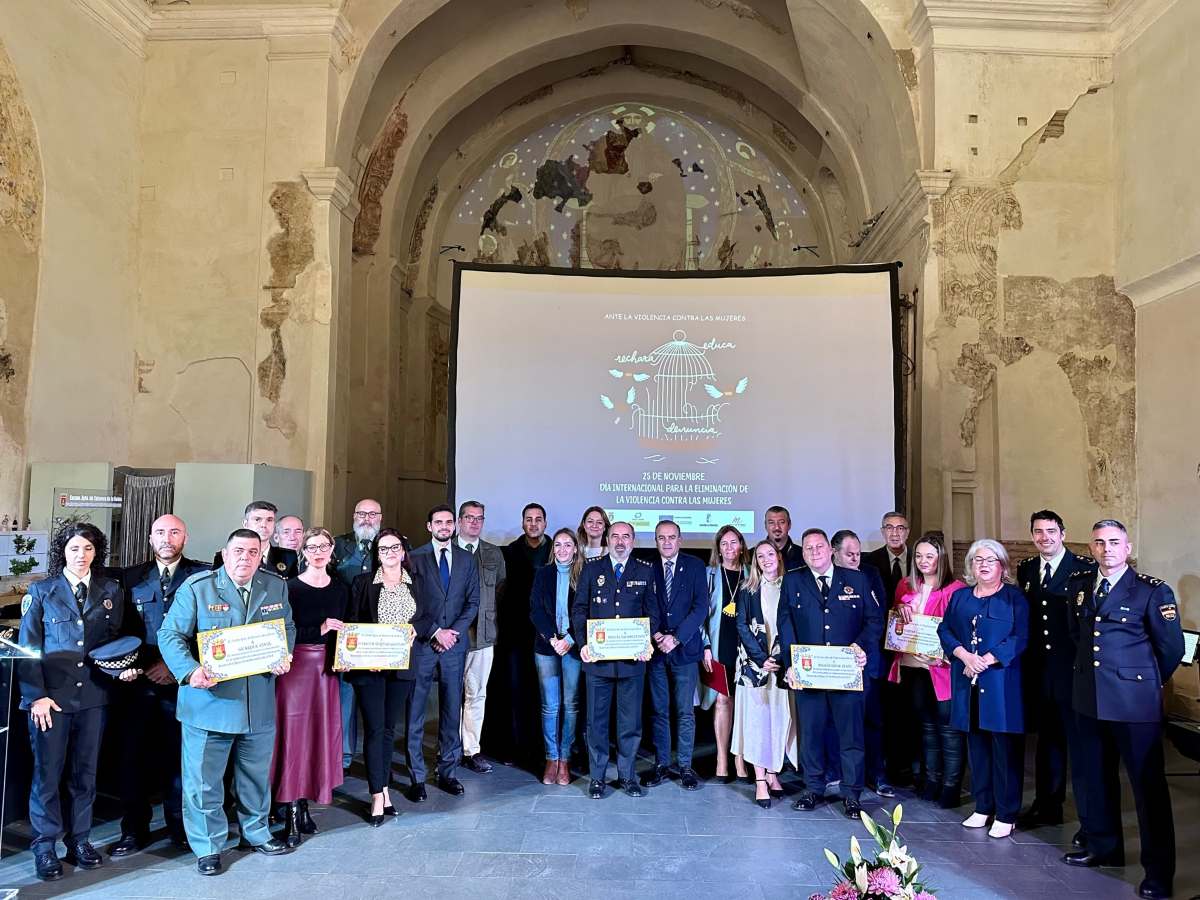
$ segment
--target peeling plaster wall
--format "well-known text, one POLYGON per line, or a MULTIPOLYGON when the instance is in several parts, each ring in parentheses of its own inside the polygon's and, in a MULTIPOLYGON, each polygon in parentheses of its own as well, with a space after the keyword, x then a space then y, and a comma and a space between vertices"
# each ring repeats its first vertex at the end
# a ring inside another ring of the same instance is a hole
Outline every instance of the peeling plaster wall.
MULTIPOLYGON (((96 25, 76 4, 50 4, 35 0, 8 0, 0 5, 0 32, 36 131, 44 185, 44 210, 36 212, 42 223, 36 313, 32 323, 32 358, 26 337, 33 308, 24 301, 14 302, 20 291, 29 299, 30 279, 6 300, 9 333, 27 346, 12 358, 24 368, 13 376, 30 384, 25 459, 52 461, 88 459, 122 462, 128 458, 130 405, 135 382, 135 361, 131 334, 134 302, 138 291, 136 257, 136 195, 140 156, 137 145, 138 110, 141 99, 141 61, 96 25)), ((4 466, 0 497, 20 496, 24 480, 13 490, 11 470, 4 466)), ((31 279, 27 263, 4 276, 31 279)), ((12 229, 0 225, 3 240, 11 251, 12 229)), ((0 456, 7 458, 12 448, 0 437, 0 456)))

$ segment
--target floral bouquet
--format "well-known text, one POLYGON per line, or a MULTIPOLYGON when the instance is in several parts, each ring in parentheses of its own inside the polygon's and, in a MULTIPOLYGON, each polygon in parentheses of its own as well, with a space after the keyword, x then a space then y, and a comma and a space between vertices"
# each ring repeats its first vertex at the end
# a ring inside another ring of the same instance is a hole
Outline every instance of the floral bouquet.
POLYGON ((935 895, 919 877, 921 867, 899 841, 898 830, 902 817, 902 807, 897 805, 892 814, 892 830, 880 826, 864 811, 860 813, 863 824, 880 848, 873 861, 864 858, 858 839, 852 835, 850 842, 850 858, 843 863, 835 853, 828 849, 823 850, 826 857, 839 874, 839 880, 827 894, 813 893, 807 900, 936 900, 935 895))

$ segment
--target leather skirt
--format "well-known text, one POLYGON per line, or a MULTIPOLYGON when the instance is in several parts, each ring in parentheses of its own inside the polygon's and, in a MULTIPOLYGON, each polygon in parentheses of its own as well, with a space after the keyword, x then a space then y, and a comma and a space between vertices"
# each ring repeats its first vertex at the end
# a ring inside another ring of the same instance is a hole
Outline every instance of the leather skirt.
POLYGON ((289 803, 301 798, 325 805, 331 802, 333 789, 343 783, 342 756, 342 729, 338 678, 326 671, 326 645, 296 644, 290 671, 276 680, 276 737, 271 769, 271 786, 274 803, 289 803))

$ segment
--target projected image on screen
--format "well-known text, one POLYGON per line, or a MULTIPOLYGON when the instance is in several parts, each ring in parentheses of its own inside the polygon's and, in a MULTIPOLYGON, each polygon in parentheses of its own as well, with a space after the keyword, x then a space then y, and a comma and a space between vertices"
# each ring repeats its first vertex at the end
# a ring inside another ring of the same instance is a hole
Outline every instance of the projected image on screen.
POLYGON ((805 527, 852 528, 866 540, 877 538, 881 514, 895 505, 895 408, 891 269, 724 277, 607 276, 465 268, 459 272, 455 302, 450 468, 456 501, 475 497, 487 503, 488 535, 505 540, 520 534, 521 507, 532 500, 546 506, 550 527, 577 525, 584 509, 593 504, 632 524, 646 543, 660 520, 675 520, 690 544, 707 543, 721 526, 734 523, 751 541, 764 536, 763 512, 773 504, 790 508, 795 538, 805 527))

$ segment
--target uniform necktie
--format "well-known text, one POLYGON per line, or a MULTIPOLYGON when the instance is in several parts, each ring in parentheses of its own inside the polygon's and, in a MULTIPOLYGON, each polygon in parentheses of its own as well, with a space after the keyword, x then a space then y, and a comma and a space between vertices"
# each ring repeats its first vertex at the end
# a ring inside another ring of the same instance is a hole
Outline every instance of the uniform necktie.
POLYGON ((449 561, 447 557, 448 548, 442 548, 440 552, 439 570, 441 583, 444 591, 448 593, 450 578, 450 570, 449 561))
POLYGON ((615 577, 618 582, 621 580, 624 568, 624 563, 618 563, 614 568, 615 577))
POLYGON ((1051 579, 1051 567, 1048 561, 1045 565, 1041 586, 1045 588, 1048 586, 1051 579))
POLYGON ((1107 596, 1110 590, 1110 584, 1107 578, 1102 578, 1096 596, 1097 600, 1102 600, 1107 596))
POLYGON ((248 587, 243 586, 238 588, 239 595, 246 609, 248 610, 250 602, 250 591, 248 587))
POLYGON ((74 592, 77 602, 81 607, 84 605, 87 595, 87 586, 83 581, 79 581, 75 587, 74 592))
POLYGON ((472 543, 468 543, 465 548, 468 552, 473 554, 475 550, 475 545, 472 543))
POLYGON ((667 560, 665 564, 665 597, 667 602, 670 603, 674 571, 674 560, 667 560))
POLYGON ((898 583, 902 577, 898 557, 894 556, 892 558, 892 566, 891 570, 893 579, 898 583))
POLYGON ((160 571, 160 588, 163 596, 165 599, 171 580, 171 574, 169 568, 165 567, 160 571))
POLYGON ((828 576, 823 575, 818 578, 822 599, 827 601, 829 594, 829 588, 830 588, 828 576))

